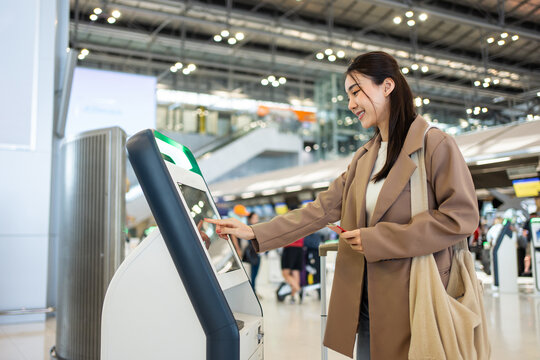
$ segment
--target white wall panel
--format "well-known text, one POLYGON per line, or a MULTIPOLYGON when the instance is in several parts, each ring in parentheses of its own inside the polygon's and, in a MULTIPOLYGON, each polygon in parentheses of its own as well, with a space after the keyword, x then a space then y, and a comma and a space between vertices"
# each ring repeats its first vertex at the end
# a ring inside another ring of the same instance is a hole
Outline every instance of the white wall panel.
MULTIPOLYGON (((17 236, 0 236, 0 252, 2 259, 0 262, 0 294, 0 309, 39 308, 44 306, 44 295, 46 291, 47 263, 48 237, 44 236, 33 237, 17 236)), ((19 321, 25 321, 38 319, 42 319, 43 315, 32 316, 32 315, 0 317, 0 323, 19 321)))
MULTIPOLYGON (((9 11, 0 11, 0 44, 6 55, 0 59, 0 135, 0 251, 0 310, 18 309, 24 307, 44 307, 46 302, 47 266, 49 231, 52 129, 53 119, 55 27, 56 13, 56 0, 29 0, 9 2, 9 11)), ((0 317, 0 323, 16 320, 26 321, 44 316, 0 317)))

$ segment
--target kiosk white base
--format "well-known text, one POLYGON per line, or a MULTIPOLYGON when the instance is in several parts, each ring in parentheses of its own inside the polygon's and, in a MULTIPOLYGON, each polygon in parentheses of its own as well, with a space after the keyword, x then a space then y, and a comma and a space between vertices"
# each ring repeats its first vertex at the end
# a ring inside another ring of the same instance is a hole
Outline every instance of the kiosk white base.
MULTIPOLYGON (((518 283, 516 247, 517 238, 515 232, 512 232, 512 238, 505 234, 497 252, 498 260, 497 264, 498 268, 499 285, 498 290, 503 293, 518 293, 518 283)), ((492 274, 494 274, 495 269, 492 269, 492 274)), ((492 260, 492 266, 495 266, 494 262, 492 260)), ((492 258, 493 260, 493 253, 492 258)))
MULTIPOLYGON (((206 337, 161 235, 159 230, 155 230, 140 244, 120 266, 112 279, 105 297, 102 316, 101 353, 101 360, 128 359, 132 360, 163 359, 206 359, 206 337)), ((234 313, 236 319, 244 322, 244 326, 240 331, 240 349, 241 359, 262 359, 262 336, 258 333, 262 332, 262 317, 234 313)))

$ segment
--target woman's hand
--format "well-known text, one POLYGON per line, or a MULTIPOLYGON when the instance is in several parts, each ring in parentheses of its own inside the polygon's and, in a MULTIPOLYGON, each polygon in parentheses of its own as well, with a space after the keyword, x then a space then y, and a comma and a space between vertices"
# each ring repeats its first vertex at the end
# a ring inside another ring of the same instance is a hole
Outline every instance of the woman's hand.
POLYGON ((342 232, 340 235, 340 238, 347 242, 351 247, 352 249, 356 251, 362 252, 364 251, 360 234, 360 229, 356 229, 354 230, 342 232))
POLYGON ((216 225, 216 232, 220 238, 227 239, 227 234, 235 236, 242 239, 249 240, 254 239, 255 235, 251 227, 234 218, 224 219, 220 220, 216 219, 212 219, 204 218, 205 221, 216 225))

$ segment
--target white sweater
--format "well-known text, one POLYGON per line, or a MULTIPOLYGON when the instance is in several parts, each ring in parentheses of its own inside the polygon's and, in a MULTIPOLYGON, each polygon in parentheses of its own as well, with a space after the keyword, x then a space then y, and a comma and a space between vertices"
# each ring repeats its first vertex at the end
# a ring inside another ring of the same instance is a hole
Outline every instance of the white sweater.
MULTIPOLYGON (((370 180, 368 183, 366 190, 366 217, 367 223, 369 226, 378 198, 379 194, 384 183, 386 179, 383 179, 375 183, 370 180)), ((388 142, 381 142, 381 144, 374 167, 370 176, 370 179, 380 171, 383 167, 386 161, 387 152, 387 148, 388 142)))

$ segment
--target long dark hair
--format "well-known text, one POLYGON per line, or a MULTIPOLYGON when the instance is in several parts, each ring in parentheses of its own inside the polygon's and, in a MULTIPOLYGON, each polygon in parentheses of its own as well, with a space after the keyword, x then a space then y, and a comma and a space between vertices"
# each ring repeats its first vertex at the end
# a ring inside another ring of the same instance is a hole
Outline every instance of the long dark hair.
MULTIPOLYGON (((381 51, 376 51, 363 54, 355 58, 349 66, 345 74, 350 76, 355 80, 354 73, 360 73, 369 78, 377 85, 381 85, 385 79, 390 78, 394 81, 395 86, 390 95, 390 115, 388 133, 388 148, 386 161, 382 169, 373 177, 373 181, 377 182, 387 177, 402 148, 409 129, 416 116, 413 100, 412 92, 406 80, 402 74, 396 60, 390 55, 381 51)), ((376 126, 374 138, 379 135, 379 130, 376 126)), ((369 98, 369 96, 358 86, 363 93, 369 98)))

